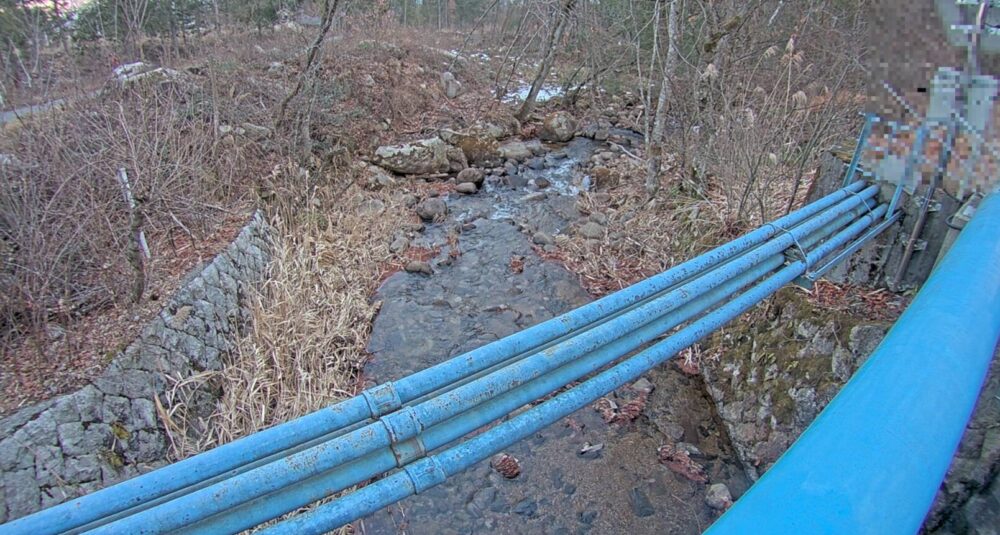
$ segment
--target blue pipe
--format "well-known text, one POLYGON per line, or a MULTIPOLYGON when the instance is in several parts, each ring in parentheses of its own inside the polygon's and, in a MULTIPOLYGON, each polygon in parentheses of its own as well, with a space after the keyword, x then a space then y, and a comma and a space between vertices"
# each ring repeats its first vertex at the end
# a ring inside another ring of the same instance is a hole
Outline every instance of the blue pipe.
MULTIPOLYGON (((778 232, 772 227, 763 227, 657 275, 563 315, 549 320, 510 336, 416 373, 393 383, 387 383, 366 391, 361 395, 224 445, 149 473, 1 526, 0 534, 12 533, 51 534, 70 530, 140 507, 153 500, 161 501, 203 486, 206 480, 221 479, 246 465, 354 424, 398 409, 402 404, 504 361, 513 356, 586 326, 733 257, 768 240, 778 232)), ((775 221, 775 225, 785 228, 792 227, 861 190, 865 184, 859 181, 775 221)))
POLYGON ((588 405, 598 398, 636 379, 657 365, 709 334, 804 273, 806 269, 848 242, 886 212, 886 206, 879 206, 872 215, 866 215, 808 254, 805 259, 794 262, 749 290, 661 342, 620 363, 577 386, 481 434, 447 450, 412 463, 400 471, 333 502, 258 532, 262 534, 320 534, 346 524, 414 494, 425 491, 516 442, 588 405))
POLYGON ((884 534, 918 532, 945 475, 973 409, 1000 334, 1000 194, 995 193, 984 200, 947 255, 871 357, 777 463, 709 530, 713 534, 771 533, 884 534))
MULTIPOLYGON (((608 355, 622 355, 650 341, 660 334, 690 319, 780 265, 782 256, 776 255, 750 271, 728 282, 664 317, 600 349, 460 415, 432 427, 420 435, 421 445, 418 450, 432 451, 554 390, 552 384, 562 386, 596 370, 593 363, 606 362, 611 359, 608 355)), ((383 448, 356 461, 241 505, 184 528, 183 533, 236 533, 250 528, 319 500, 412 460, 400 461, 390 448, 383 448)), ((799 242, 806 248, 810 248, 864 213, 869 207, 858 207, 799 242)))
POLYGON ((612 343, 567 364, 560 368, 428 429, 403 447, 384 448, 357 461, 259 498, 185 528, 184 533, 237 533, 332 495, 346 488, 413 461, 429 452, 446 445, 508 414, 513 411, 601 368, 610 360, 618 358, 655 339, 664 333, 706 311, 783 264, 783 256, 777 255, 669 314, 612 343))
POLYGON ((650 322, 791 246, 876 194, 879 187, 871 186, 755 249, 627 313, 555 346, 433 399, 384 416, 379 421, 298 453, 95 529, 93 533, 156 533, 176 529, 310 477, 394 443, 417 436, 421 431, 556 368, 583 354, 601 347, 650 322))

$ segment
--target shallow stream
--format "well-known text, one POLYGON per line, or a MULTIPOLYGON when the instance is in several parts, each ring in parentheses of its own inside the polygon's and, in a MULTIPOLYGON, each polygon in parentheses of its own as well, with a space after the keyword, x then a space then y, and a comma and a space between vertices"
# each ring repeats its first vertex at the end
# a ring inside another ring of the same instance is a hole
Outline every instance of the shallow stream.
MULTIPOLYGON (((693 448, 692 458, 704 466, 710 483, 726 483, 736 496, 749 486, 699 377, 686 375, 673 364, 666 364, 645 376, 655 387, 638 419, 625 423, 608 423, 590 406, 506 450, 520 461, 521 474, 508 480, 484 462, 423 494, 409 498, 356 523, 357 532, 370 534, 527 533, 700 533, 719 514, 704 503, 707 484, 693 481, 659 463, 657 449, 666 442, 693 448)), ((368 350, 374 355, 364 371, 368 380, 379 383, 396 379, 498 339, 591 301, 576 276, 557 263, 543 260, 532 247, 532 233, 561 234, 582 215, 576 210, 576 194, 588 183, 580 167, 595 151, 608 149, 604 144, 581 137, 566 145, 550 146, 534 168, 522 164, 514 176, 488 177, 483 189, 475 195, 449 194, 445 199, 450 213, 444 221, 428 225, 410 246, 441 250, 432 261, 433 276, 400 272, 387 279, 375 297, 382 302, 368 350), (522 271, 512 270, 512 264, 524 263, 522 271)), ((625 399, 632 391, 626 387, 619 394, 625 399)))

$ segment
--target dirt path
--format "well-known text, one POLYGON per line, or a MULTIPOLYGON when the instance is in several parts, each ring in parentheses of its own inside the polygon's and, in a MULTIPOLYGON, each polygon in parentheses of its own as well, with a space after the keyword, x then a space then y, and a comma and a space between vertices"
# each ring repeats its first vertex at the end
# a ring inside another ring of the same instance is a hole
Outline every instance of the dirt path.
MULTIPOLYGON (((705 504, 706 483, 694 482, 658 463, 657 448, 668 443, 691 449, 693 458, 705 467, 710 483, 723 482, 738 496, 748 485, 699 378, 687 376, 670 363, 646 376, 655 387, 640 417, 633 422, 608 424, 594 408, 587 408, 506 451, 520 461, 521 475, 506 480, 485 462, 424 494, 409 498, 358 523, 359 533, 607 533, 700 533, 717 514, 705 504), (580 454, 585 445, 602 445, 594 451, 580 454)), ((449 214, 443 222, 428 225, 410 246, 441 250, 433 261, 434 275, 399 273, 389 278, 376 295, 384 304, 376 320, 369 349, 374 356, 365 373, 377 382, 395 379, 507 335, 586 303, 590 299, 574 275, 558 264, 542 260, 530 243, 538 231, 550 237, 566 232, 581 215, 575 208, 577 186, 584 181, 576 166, 606 146, 579 137, 565 147, 555 147, 531 168, 522 165, 513 176, 487 178, 487 185, 478 195, 447 195, 449 214), (550 185, 532 192, 541 177, 550 185)), ((618 395, 620 405, 637 391, 625 387, 618 395)))

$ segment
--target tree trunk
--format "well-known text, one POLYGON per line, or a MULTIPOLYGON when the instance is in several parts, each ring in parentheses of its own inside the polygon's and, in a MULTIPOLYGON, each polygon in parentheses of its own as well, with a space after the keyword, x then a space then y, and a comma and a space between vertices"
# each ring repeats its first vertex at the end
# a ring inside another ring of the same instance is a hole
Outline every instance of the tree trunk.
POLYGON ((667 53, 663 68, 663 73, 652 133, 649 140, 647 170, 645 188, 648 196, 652 198, 660 189, 659 177, 662 157, 662 147, 665 135, 665 129, 666 115, 673 92, 673 80, 676 70, 679 56, 677 47, 678 35, 678 15, 677 0, 670 0, 668 10, 668 40, 667 53))
POLYGON ((571 12, 577 0, 563 0, 562 4, 554 16, 552 27, 545 45, 542 63, 525 100, 517 115, 518 120, 524 121, 534 108, 536 98, 548 75, 554 61, 556 49, 562 37, 571 12))
POLYGON ((300 93, 306 80, 311 77, 319 55, 319 52, 333 22, 340 0, 324 0, 324 9, 321 24, 320 31, 309 50, 307 55, 307 59, 297 83, 292 92, 289 93, 281 103, 279 109, 275 123, 275 127, 279 127, 282 122, 288 105, 292 99, 300 93))

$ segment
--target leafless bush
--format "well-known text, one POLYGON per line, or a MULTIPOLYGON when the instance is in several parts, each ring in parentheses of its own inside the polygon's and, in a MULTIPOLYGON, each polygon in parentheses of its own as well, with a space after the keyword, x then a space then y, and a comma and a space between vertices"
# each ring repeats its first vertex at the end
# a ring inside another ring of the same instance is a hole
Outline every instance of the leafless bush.
POLYGON ((864 21, 863 2, 792 4, 766 1, 722 3, 721 10, 705 10, 704 24, 690 37, 699 47, 690 51, 674 114, 681 120, 681 135, 675 137, 675 147, 705 187, 719 187, 724 194, 727 218, 741 225, 771 218, 795 204, 805 171, 814 167, 819 152, 832 144, 848 140, 859 123, 854 119, 864 102, 864 21))
MULTIPOLYGON (((195 83, 182 78, 151 82, 112 92, 98 99, 76 104, 38 120, 28 121, 13 134, 5 150, 12 162, 0 169, 0 231, 8 258, 0 282, 0 312, 5 332, 36 328, 49 320, 77 316, 126 298, 133 268, 126 257, 132 234, 129 222, 129 208, 117 177, 119 169, 126 169, 142 218, 140 224, 145 233, 162 239, 181 231, 197 239, 212 231, 221 215, 252 194, 252 163, 259 159, 259 148, 236 137, 220 135, 219 91, 203 90, 195 83)), ((153 250, 153 254, 170 254, 167 250, 153 250)))

